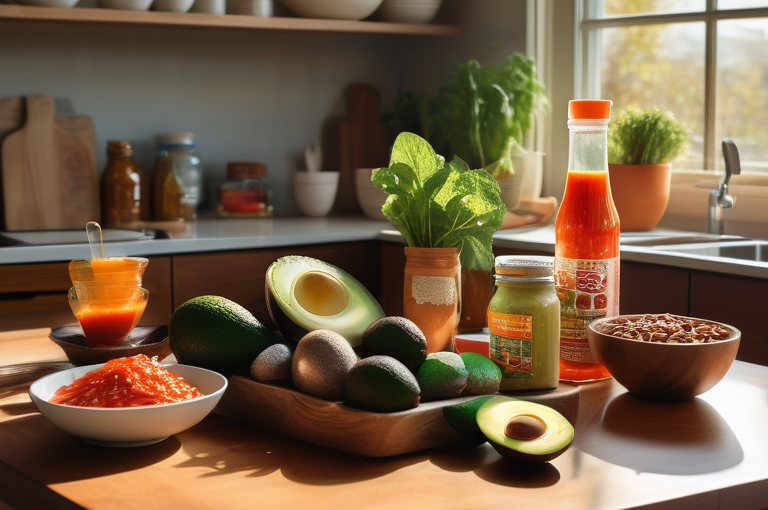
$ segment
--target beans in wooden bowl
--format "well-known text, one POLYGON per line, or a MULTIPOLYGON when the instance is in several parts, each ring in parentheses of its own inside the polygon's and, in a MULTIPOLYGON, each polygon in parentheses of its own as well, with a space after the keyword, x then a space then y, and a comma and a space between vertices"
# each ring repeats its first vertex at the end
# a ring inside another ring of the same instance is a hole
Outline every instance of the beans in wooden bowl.
POLYGON ((733 335, 733 330, 714 322, 669 314, 648 314, 636 316, 621 316, 608 319, 600 323, 599 332, 624 338, 648 342, 671 343, 707 343, 727 339, 733 335))

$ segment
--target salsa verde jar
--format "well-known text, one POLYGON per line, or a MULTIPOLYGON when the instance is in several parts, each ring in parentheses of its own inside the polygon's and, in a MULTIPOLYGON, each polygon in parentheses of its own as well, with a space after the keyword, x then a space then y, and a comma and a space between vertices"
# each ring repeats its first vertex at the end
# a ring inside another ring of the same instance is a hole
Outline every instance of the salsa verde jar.
POLYGON ((495 293, 488 306, 488 326, 490 333, 490 356, 502 369, 501 391, 556 389, 559 379, 560 302, 557 296, 553 278, 554 258, 542 256, 500 256, 495 259, 495 293))

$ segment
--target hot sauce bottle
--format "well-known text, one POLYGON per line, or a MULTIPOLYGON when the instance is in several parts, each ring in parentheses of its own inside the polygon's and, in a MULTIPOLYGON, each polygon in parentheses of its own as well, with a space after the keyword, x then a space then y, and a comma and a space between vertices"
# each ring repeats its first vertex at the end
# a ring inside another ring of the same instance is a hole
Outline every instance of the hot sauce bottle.
POLYGON ((586 330, 590 322, 601 317, 619 315, 619 219, 610 190, 607 160, 607 133, 610 115, 611 102, 602 100, 574 100, 569 102, 569 161, 565 193, 556 221, 555 274, 556 289, 561 302, 560 343, 560 379, 567 381, 591 381, 611 377, 605 368, 598 363, 590 351, 586 330))

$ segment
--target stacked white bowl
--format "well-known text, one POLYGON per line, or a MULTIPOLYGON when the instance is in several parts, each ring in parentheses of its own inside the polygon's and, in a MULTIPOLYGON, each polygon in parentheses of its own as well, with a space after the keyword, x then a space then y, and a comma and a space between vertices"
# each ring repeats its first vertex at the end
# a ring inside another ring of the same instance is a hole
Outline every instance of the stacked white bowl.
POLYGON ((373 168, 358 168, 355 173, 355 179, 357 199, 360 206, 366 216, 373 219, 387 220, 386 216, 382 213, 381 209, 388 197, 386 193, 371 182, 373 168))
POLYGON ((302 17, 310 18, 360 20, 370 16, 381 4, 382 0, 282 0, 283 4, 295 14, 302 17))

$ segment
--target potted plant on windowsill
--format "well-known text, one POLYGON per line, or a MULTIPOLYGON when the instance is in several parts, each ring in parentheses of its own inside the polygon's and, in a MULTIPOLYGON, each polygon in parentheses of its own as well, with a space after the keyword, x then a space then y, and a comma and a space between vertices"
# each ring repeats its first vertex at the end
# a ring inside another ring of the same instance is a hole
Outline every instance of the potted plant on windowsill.
POLYGON ((652 230, 660 221, 666 209, 669 198, 671 175, 671 163, 686 147, 690 138, 688 130, 674 118, 670 112, 657 108, 647 108, 629 107, 617 113, 609 128, 608 137, 608 162, 611 191, 619 216, 622 232, 652 230))

